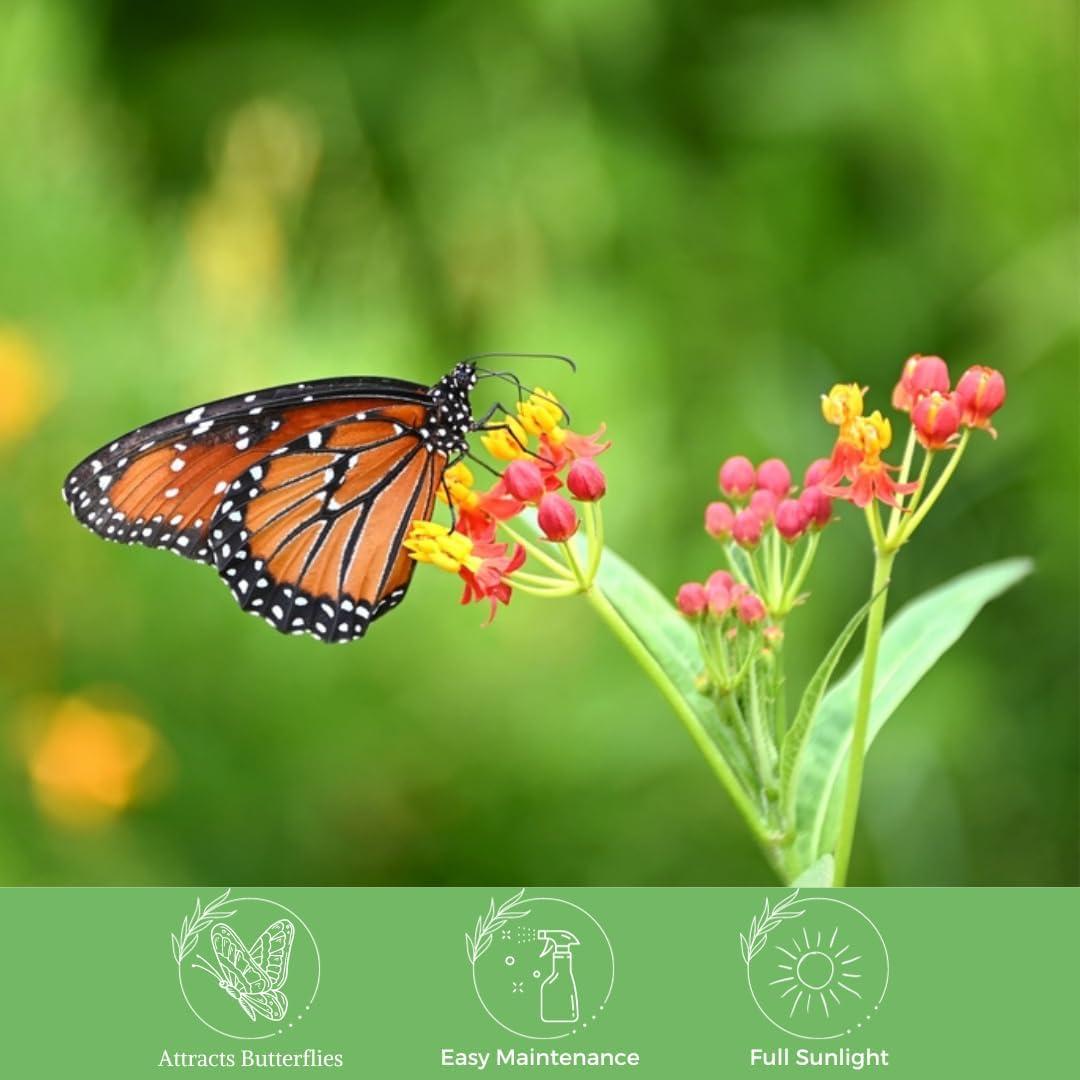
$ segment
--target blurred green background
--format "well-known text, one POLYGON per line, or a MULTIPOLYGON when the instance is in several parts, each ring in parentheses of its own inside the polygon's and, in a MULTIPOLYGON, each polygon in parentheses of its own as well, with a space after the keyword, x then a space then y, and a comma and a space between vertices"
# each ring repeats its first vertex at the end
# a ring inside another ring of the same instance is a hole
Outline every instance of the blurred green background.
MULTIPOLYGON (((718 556, 699 524, 722 457, 783 455, 799 468, 831 446, 817 397, 837 379, 866 382, 883 408, 904 356, 917 351, 1003 368, 1011 389, 996 441, 977 439, 953 487, 898 564, 894 604, 979 562, 1031 553, 1038 575, 992 606, 903 707, 872 751, 852 880, 889 885, 1077 883, 1077 145, 1073 4, 973 0, 711 2, 635 0, 324 4, 10 0, 0 8, 0 535, 0 880, 6 883, 401 883, 747 884, 771 880, 768 869, 673 715, 582 603, 519 599, 487 629, 448 576, 422 567, 406 606, 349 649, 282 637, 238 611, 211 572, 157 552, 105 545, 75 525, 58 497, 62 475, 86 453, 140 422, 207 399, 285 381, 364 372, 432 382, 463 354, 489 349, 562 350, 580 360, 576 378, 550 364, 518 364, 522 378, 550 386, 571 406, 579 430, 610 425, 608 540, 667 591, 714 568, 718 556)), ((862 522, 851 513, 829 532, 789 640, 797 685, 867 590, 871 564, 862 522)))

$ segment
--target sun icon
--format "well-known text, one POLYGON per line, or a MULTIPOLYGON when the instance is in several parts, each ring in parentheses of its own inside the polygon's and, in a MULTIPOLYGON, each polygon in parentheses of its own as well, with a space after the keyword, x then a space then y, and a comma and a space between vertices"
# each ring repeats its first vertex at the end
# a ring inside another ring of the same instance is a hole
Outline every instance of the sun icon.
POLYGON ((768 983, 778 988, 781 999, 792 998, 788 1017, 793 1017, 801 1005, 807 1015, 819 1005, 825 1017, 830 1017, 830 999, 834 1008, 843 1001, 837 990, 861 999, 857 981, 862 978, 857 966, 862 957, 852 952, 850 943, 845 944, 838 925, 831 932, 818 930, 814 935, 804 927, 801 936, 791 938, 791 948, 778 944, 774 948, 780 955, 777 964, 779 976, 768 983))
POLYGON ((797 890, 775 904, 767 899, 746 933, 740 934, 740 951, 746 967, 749 988, 755 1004, 769 1021, 787 1034, 806 1039, 833 1039, 849 1036, 877 1017, 889 983, 889 958, 885 942, 874 922, 854 905, 829 895, 807 896, 797 890))

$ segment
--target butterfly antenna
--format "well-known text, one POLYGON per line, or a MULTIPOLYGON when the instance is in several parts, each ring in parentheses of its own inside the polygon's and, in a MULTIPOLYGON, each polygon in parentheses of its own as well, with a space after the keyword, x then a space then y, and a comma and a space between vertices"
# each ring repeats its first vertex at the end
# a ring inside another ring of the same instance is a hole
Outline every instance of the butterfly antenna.
POLYGON ((519 401, 523 399, 527 391, 514 373, 506 371, 498 371, 477 367, 476 371, 481 378, 495 378, 508 383, 516 389, 519 401))
POLYGON ((563 354, 524 352, 496 352, 476 354, 465 358, 462 362, 469 363, 490 358, 544 358, 557 360, 568 365, 573 372, 577 372, 577 365, 571 357, 563 354))
MULTIPOLYGON (((567 409, 556 399, 546 394, 534 391, 527 391, 514 373, 502 371, 498 371, 477 367, 476 370, 482 378, 493 377, 506 382, 515 387, 519 402, 523 400, 526 393, 530 393, 536 397, 549 402, 558 408, 567 424, 571 423, 571 418, 567 409)), ((500 406, 503 412, 508 412, 505 408, 500 406)))

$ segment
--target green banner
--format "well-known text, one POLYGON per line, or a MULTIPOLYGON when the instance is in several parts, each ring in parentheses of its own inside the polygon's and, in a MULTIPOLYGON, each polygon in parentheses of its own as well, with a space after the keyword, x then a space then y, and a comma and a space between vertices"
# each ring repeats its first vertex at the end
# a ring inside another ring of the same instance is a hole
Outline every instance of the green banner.
POLYGON ((1060 1075, 1071 1071, 1080 911, 1075 890, 971 890, 543 889, 280 889, 223 887, 200 889, 19 889, 0 892, 6 942, 1 978, 5 1076, 142 1078, 182 1071, 267 1071, 406 1078, 498 1073, 620 1071, 630 1076, 684 1078, 810 1072, 882 1072, 900 1077, 1060 1075))

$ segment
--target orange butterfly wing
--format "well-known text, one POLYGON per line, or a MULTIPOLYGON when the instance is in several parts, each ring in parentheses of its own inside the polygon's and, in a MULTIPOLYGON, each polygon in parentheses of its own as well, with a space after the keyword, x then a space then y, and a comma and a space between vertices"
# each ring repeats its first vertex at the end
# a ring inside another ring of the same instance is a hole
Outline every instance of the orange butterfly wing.
POLYGON ((414 567, 401 545, 411 520, 431 515, 447 456, 423 441, 432 408, 427 387, 391 379, 339 379, 280 387, 210 403, 135 430, 86 458, 66 479, 62 494, 78 521, 106 540, 166 549, 197 562, 213 562, 240 604, 284 632, 308 632, 328 642, 361 636, 370 622, 402 600, 414 567))
POLYGON ((212 562, 240 605, 284 633, 309 633, 323 641, 347 641, 362 636, 371 622, 403 599, 415 565, 402 546, 411 521, 430 518, 448 456, 467 451, 466 435, 474 428, 468 394, 477 381, 475 366, 465 361, 431 388, 395 379, 344 378, 278 387, 206 404, 136 429, 84 460, 66 479, 62 493, 77 520, 105 539, 167 549, 195 561, 212 562))
POLYGON ((164 548, 196 561, 209 561, 209 522, 234 480, 269 453, 313 429, 373 407, 391 408, 401 423, 419 426, 425 418, 426 387, 390 379, 336 379, 279 387, 222 400, 173 415, 133 431, 88 457, 68 475, 61 493, 78 521, 106 540, 164 548))
POLYGON ((364 635, 370 623, 402 600, 415 567, 402 545, 411 521, 430 517, 447 457, 442 452, 429 452, 421 433, 422 423, 402 424, 401 412, 380 407, 350 415, 281 446, 234 481, 211 524, 209 543, 217 569, 242 607, 286 633, 309 633, 325 642, 345 642, 364 635))

